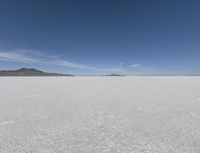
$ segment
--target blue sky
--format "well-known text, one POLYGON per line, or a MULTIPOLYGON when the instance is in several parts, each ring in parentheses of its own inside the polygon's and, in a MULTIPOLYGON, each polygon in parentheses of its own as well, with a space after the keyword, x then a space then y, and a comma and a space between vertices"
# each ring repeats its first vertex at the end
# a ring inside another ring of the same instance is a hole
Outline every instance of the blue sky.
POLYGON ((200 74, 200 5, 200 1, 194 0, 100 0, 41 0, 0 0, 0 69, 14 69, 22 67, 32 67, 47 71, 54 72, 81 74, 107 74, 111 73, 134 74, 200 74))

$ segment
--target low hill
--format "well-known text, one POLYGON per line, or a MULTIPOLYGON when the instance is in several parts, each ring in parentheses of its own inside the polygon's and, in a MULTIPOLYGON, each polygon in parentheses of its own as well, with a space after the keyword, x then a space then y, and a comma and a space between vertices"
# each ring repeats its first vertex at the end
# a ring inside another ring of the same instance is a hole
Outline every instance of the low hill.
POLYGON ((108 76, 124 76, 126 75, 118 74, 111 74, 108 76))

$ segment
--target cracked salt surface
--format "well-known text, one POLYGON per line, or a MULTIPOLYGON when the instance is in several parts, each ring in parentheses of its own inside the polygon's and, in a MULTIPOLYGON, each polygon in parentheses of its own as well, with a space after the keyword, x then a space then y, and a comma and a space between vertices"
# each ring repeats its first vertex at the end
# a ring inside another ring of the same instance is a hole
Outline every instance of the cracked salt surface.
POLYGON ((3 78, 0 78, 0 152, 3 153, 71 153, 167 153, 200 153, 200 77, 32 77, 21 77, 3 78))

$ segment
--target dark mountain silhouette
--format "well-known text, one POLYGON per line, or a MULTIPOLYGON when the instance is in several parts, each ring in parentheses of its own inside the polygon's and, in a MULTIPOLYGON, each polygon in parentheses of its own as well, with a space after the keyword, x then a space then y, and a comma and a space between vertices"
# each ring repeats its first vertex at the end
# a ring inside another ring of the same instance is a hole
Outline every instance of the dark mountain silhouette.
POLYGON ((45 72, 43 72, 43 71, 32 68, 20 68, 22 69, 12 70, 0 70, 0 76, 74 76, 70 74, 51 73, 45 72))
POLYGON ((111 74, 108 76, 124 76, 126 75, 118 74, 111 74))

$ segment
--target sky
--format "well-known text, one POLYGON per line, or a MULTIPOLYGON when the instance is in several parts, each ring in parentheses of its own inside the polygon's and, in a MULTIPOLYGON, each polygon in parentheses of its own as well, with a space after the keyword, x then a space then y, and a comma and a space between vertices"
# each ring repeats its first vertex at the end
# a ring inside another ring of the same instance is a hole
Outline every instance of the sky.
POLYGON ((174 74, 178 75, 191 74, 200 74, 200 1, 196 0, 83 0, 0 0, 0 69, 15 69, 23 67, 36 68, 44 71, 66 73, 94 75, 116 73, 129 75, 174 74))

